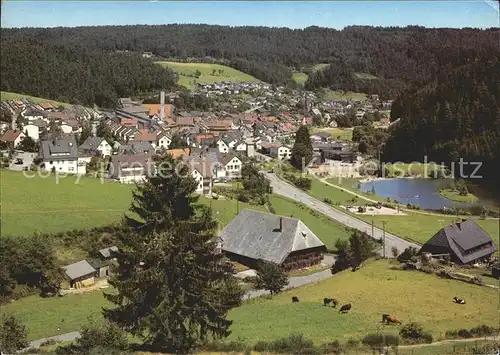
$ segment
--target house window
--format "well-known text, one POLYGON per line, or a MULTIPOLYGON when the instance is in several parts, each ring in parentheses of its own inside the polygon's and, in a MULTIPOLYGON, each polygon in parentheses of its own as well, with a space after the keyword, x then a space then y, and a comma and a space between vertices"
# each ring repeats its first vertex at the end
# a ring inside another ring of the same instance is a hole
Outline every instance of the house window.
POLYGON ((53 163, 53 161, 49 161, 49 164, 52 165, 53 163))
POLYGON ((68 167, 68 171, 74 171, 74 168, 72 167, 68 167))

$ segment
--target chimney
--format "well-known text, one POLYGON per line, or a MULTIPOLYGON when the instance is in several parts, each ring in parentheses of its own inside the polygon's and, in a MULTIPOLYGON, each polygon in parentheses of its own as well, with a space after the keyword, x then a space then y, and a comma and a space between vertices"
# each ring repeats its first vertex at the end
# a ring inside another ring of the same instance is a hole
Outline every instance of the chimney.
POLYGON ((163 91, 161 91, 160 96, 160 106, 161 104, 160 111, 160 120, 163 121, 165 120, 165 92, 163 91))

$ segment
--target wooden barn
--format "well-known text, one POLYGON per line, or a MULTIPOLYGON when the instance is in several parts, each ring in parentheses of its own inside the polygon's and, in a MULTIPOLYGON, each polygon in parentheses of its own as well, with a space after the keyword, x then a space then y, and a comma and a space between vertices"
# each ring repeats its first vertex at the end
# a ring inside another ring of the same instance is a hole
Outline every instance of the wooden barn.
POLYGON ((488 261, 497 250, 496 246, 489 235, 473 220, 461 220, 461 221, 445 227, 440 230, 423 245, 418 254, 426 252, 430 253, 434 255, 438 254, 448 254, 453 262, 460 264, 472 264, 484 261, 488 261))
POLYGON ((326 247, 316 235, 302 222, 298 219, 250 210, 244 209, 223 229, 221 236, 222 250, 229 258, 251 268, 255 268, 259 262, 271 262, 281 265, 285 271, 289 271, 312 266, 321 263, 326 247))

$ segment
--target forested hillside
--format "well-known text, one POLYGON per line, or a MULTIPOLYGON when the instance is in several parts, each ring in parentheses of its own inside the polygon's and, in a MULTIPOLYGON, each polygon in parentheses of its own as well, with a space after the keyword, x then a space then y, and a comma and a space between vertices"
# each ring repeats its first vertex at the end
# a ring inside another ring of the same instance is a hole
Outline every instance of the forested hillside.
POLYGON ((136 54, 119 54, 99 51, 95 49, 56 46, 46 42, 37 42, 2 38, 1 73, 1 90, 27 94, 54 100, 76 104, 91 105, 96 104, 101 107, 113 107, 119 97, 127 97, 141 92, 158 91, 163 88, 172 88, 175 84, 177 79, 175 73, 168 69, 158 66, 136 54))
MULTIPOLYGON (((401 118, 387 142, 384 154, 385 161, 422 161, 425 154, 431 160, 448 164, 459 161, 461 157, 467 162, 484 162, 478 174, 483 175, 483 179, 475 183, 485 183, 500 190, 498 182, 498 169, 500 162, 500 64, 498 57, 488 61, 479 61, 442 74, 435 80, 422 87, 410 90, 404 93, 392 104, 391 119, 401 118)), ((476 166, 464 166, 464 172, 470 175, 476 166)), ((456 174, 460 173, 458 164, 455 168, 456 174)))
MULTIPOLYGON (((421 82, 445 70, 478 58, 492 57, 498 54, 498 43, 499 29, 428 29, 420 27, 390 28, 354 26, 339 30, 315 27, 294 30, 285 28, 212 26, 208 25, 182 25, 142 26, 115 26, 42 29, 38 28, 12 29, 2 29, 2 54, 7 54, 7 58, 2 58, 2 70, 5 62, 17 73, 27 69, 39 73, 47 60, 42 55, 33 53, 29 65, 21 58, 20 62, 14 60, 25 54, 19 52, 19 46, 39 46, 43 52, 53 52, 57 47, 57 57, 71 50, 88 53, 100 52, 111 53, 116 51, 149 52, 164 58, 199 58, 225 60, 227 64, 269 83, 292 85, 291 68, 299 69, 319 63, 332 63, 325 70, 311 76, 306 85, 310 89, 320 86, 377 93, 393 97, 414 82, 421 82), (366 73, 378 77, 369 81, 352 76, 357 73, 366 73)), ((25 85, 9 80, 10 90, 39 94, 25 85)), ((65 60, 63 71, 75 65, 65 60)), ((2 91, 7 89, 2 79, 2 91)))

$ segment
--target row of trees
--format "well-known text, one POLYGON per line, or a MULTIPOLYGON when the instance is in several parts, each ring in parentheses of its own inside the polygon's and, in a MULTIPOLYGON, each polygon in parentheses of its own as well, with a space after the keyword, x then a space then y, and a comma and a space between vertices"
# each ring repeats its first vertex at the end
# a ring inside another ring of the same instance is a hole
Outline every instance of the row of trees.
POLYGON ((409 83, 417 82, 468 61, 498 55, 498 29, 429 29, 411 26, 405 28, 389 27, 350 26, 340 30, 315 27, 293 30, 285 28, 241 27, 194 25, 144 26, 140 25, 42 29, 38 28, 6 29, 2 30, 2 74, 2 90, 10 90, 74 102, 94 103, 108 107, 115 97, 130 95, 137 91, 155 90, 172 84, 172 76, 145 64, 146 60, 130 54, 148 51, 160 57, 184 60, 188 58, 214 59, 274 84, 293 84, 290 67, 299 71, 318 63, 330 63, 329 67, 318 73, 312 73, 305 87, 314 88, 322 86, 387 94, 392 97, 409 83), (366 80, 357 73, 370 73, 378 79, 366 80), (109 72, 114 73, 110 81, 109 72))
POLYGON ((91 106, 95 104, 101 107, 113 107, 117 102, 117 98, 132 96, 141 92, 173 88, 178 77, 172 70, 158 66, 136 54, 126 54, 108 53, 98 49, 84 48, 77 46, 59 46, 48 41, 32 42, 24 38, 16 36, 5 38, 2 31, 1 43, 3 50, 0 59, 2 72, 1 85, 1 90, 28 94, 58 101, 91 106))

